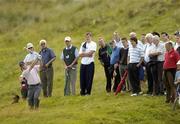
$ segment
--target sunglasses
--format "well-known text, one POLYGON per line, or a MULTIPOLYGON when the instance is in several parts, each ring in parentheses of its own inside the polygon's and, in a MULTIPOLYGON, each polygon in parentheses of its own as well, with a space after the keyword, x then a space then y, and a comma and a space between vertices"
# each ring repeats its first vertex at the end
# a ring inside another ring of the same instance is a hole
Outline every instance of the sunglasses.
POLYGON ((27 49, 32 49, 34 47, 31 47, 27 49))

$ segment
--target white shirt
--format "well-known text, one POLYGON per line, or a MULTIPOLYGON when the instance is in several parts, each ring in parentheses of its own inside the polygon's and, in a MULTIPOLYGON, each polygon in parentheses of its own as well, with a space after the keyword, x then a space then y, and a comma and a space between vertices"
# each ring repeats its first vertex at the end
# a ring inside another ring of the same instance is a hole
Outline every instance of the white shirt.
POLYGON ((145 62, 149 62, 150 61, 149 54, 152 49, 154 49, 155 46, 152 42, 150 45, 148 42, 146 46, 144 58, 145 62))
MULTIPOLYGON (((79 53, 77 47, 75 50, 75 56, 76 58, 79 57, 79 53)), ((60 59, 64 60, 64 55, 62 51, 60 58, 60 59)), ((72 48, 72 44, 69 48, 67 46, 66 49, 67 50, 72 48)))
MULTIPOLYGON (((137 42, 137 46, 142 48, 143 50, 144 46, 144 43, 143 45, 142 41, 138 40, 137 42)), ((132 47, 131 43, 128 39, 128 43, 129 47, 132 47)))
POLYGON ((129 63, 139 63, 141 58, 144 57, 144 53, 142 48, 141 47, 137 45, 136 47, 131 47, 129 48, 128 57, 130 58, 129 63))
POLYGON ((164 58, 165 50, 164 45, 161 43, 160 43, 156 46, 157 45, 153 45, 153 48, 148 52, 151 53, 159 52, 162 54, 158 55, 158 56, 157 60, 162 62, 163 60, 164 62, 164 58))
POLYGON ((176 51, 177 49, 180 45, 180 43, 179 45, 176 41, 174 48, 176 51))
MULTIPOLYGON (((96 43, 93 41, 90 42, 88 42, 90 43, 86 42, 86 48, 83 47, 83 46, 85 42, 82 43, 80 49, 79 54, 84 53, 82 52, 87 53, 91 51, 94 51, 95 52, 97 47, 96 43)), ((94 62, 94 57, 95 53, 94 52, 92 57, 82 57, 81 62, 81 64, 87 65, 93 62, 94 62)))
POLYGON ((40 56, 37 52, 33 51, 32 53, 27 54, 24 60, 24 63, 32 62, 33 61, 37 59, 37 58, 41 59, 41 54, 40 56))
POLYGON ((23 78, 24 76, 27 81, 28 85, 35 85, 41 82, 38 74, 40 66, 41 65, 36 65, 31 69, 33 70, 29 71, 30 66, 28 66, 28 68, 22 72, 23 78))
POLYGON ((120 41, 118 41, 114 40, 117 47, 122 48, 123 46, 121 39, 120 41))

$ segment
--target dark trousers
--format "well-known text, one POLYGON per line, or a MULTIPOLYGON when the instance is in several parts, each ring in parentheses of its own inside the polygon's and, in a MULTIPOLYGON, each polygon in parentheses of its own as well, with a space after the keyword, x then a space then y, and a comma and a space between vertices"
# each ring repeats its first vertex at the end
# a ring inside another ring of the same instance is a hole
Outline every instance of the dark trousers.
POLYGON ((118 84, 119 84, 121 79, 120 76, 119 68, 118 66, 115 70, 114 67, 114 65, 110 66, 113 68, 112 76, 113 78, 113 74, 114 70, 116 72, 116 76, 114 78, 113 93, 114 91, 115 93, 118 86, 118 84))
POLYGON ((128 74, 130 82, 132 87, 132 91, 133 93, 137 93, 137 95, 140 91, 141 92, 140 84, 139 75, 139 68, 135 66, 139 63, 131 63, 129 64, 128 65, 128 74))
POLYGON ((154 62, 150 67, 152 77, 153 81, 153 95, 157 95, 161 92, 159 91, 160 85, 158 79, 158 63, 156 62, 154 62))
POLYGON ((175 77, 176 69, 166 69, 168 70, 164 70, 164 74, 163 79, 166 89, 167 94, 166 95, 166 102, 171 102, 169 101, 174 102, 175 98, 176 91, 175 87, 174 82, 175 77))
POLYGON ((81 64, 80 69, 80 87, 81 89, 80 94, 82 95, 86 95, 86 94, 90 95, 91 94, 91 90, 93 81, 94 73, 94 67, 95 69, 94 64, 94 62, 93 62, 88 65, 81 64))
POLYGON ((111 92, 111 87, 112 83, 111 85, 112 74, 110 70, 110 65, 104 65, 104 69, 106 78, 106 90, 107 92, 111 92))
POLYGON ((148 85, 148 89, 147 93, 150 94, 154 93, 153 92, 153 76, 152 75, 150 65, 151 67, 150 63, 150 62, 146 64, 146 69, 147 77, 148 85))
POLYGON ((40 76, 42 84, 43 93, 44 97, 51 97, 52 96, 53 82, 53 77, 54 73, 52 65, 51 67, 45 69, 40 72, 40 76))
POLYGON ((158 73, 158 78, 159 86, 159 90, 160 94, 164 94, 164 91, 165 87, 163 81, 163 77, 162 79, 163 75, 163 63, 165 62, 158 62, 157 68, 158 70, 157 69, 158 73))

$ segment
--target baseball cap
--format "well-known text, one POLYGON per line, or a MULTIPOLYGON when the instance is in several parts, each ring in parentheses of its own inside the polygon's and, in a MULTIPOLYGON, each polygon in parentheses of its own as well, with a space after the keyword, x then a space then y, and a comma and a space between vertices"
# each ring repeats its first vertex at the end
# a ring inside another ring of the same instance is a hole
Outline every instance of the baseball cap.
POLYGON ((65 41, 71 41, 71 37, 67 36, 66 36, 64 40, 65 41))
POLYGON ((28 49, 33 47, 33 44, 31 43, 27 43, 26 49, 27 48, 28 49))

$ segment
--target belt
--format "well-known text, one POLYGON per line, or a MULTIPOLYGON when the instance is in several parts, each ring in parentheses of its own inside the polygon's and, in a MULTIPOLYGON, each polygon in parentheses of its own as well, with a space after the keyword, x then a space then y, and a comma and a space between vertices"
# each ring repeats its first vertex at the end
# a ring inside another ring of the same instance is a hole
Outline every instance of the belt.
POLYGON ((35 84, 31 84, 28 86, 37 86, 41 84, 39 83, 35 84))

